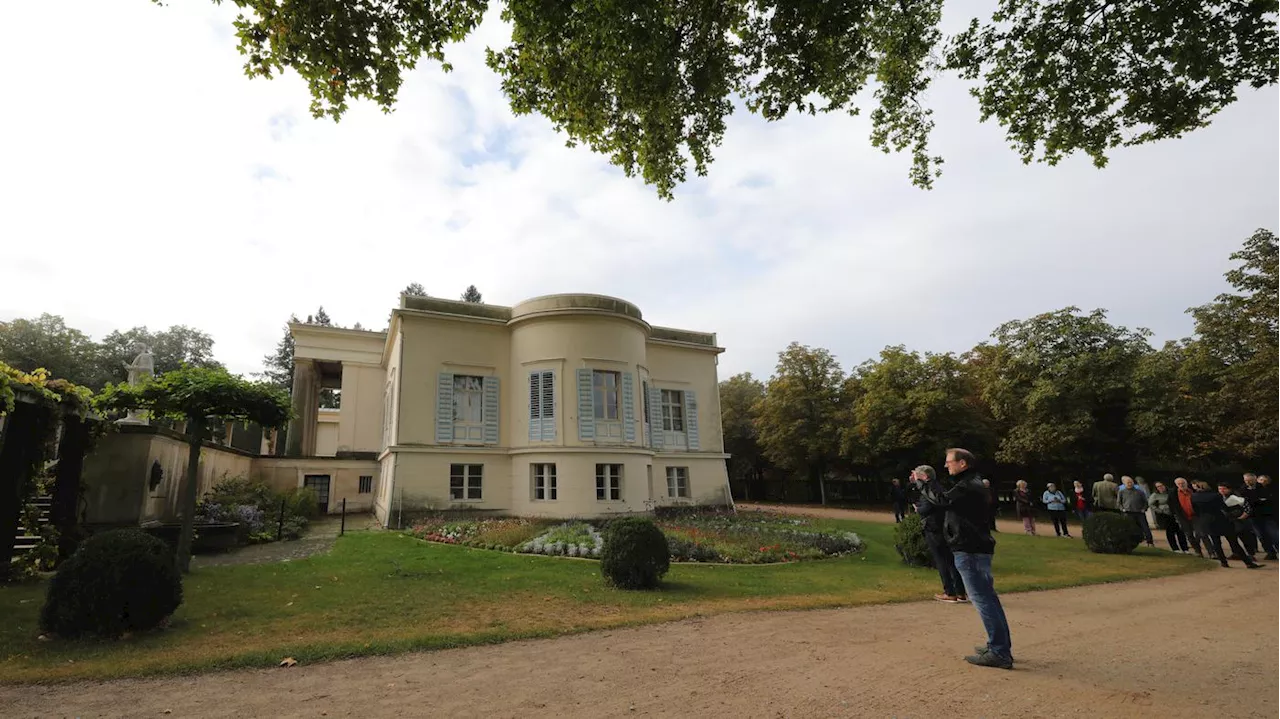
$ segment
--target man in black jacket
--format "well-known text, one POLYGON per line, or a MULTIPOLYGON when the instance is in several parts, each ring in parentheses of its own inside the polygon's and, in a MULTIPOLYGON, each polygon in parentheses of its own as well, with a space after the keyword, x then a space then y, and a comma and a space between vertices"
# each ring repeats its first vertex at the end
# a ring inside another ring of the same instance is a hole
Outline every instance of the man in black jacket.
POLYGON ((936 600, 948 603, 967 602, 967 597, 963 581, 955 565, 953 556, 946 542, 943 531, 945 510, 939 506, 940 497, 947 488, 930 465, 921 465, 912 472, 913 484, 918 487, 920 495, 915 508, 922 520, 924 538, 932 556, 943 586, 943 593, 933 596, 936 600))
POLYGON ((977 648, 977 654, 964 657, 969 663, 981 666, 1009 669, 1013 667, 1009 626, 999 598, 994 588, 991 564, 996 543, 989 530, 988 501, 989 495, 975 467, 976 459, 971 452, 958 448, 947 449, 945 464, 954 485, 940 497, 939 505, 945 507, 944 534, 969 598, 977 610, 987 633, 987 646, 977 648))
MULTIPOLYGON (((1222 548, 1221 542, 1225 537, 1234 555, 1240 557, 1249 569, 1261 568, 1245 551, 1239 542, 1233 523, 1227 514, 1227 508, 1223 495, 1212 490, 1207 482, 1197 481, 1194 485, 1195 491, 1192 496, 1197 531, 1202 534, 1210 551, 1223 567, 1229 567, 1228 558, 1222 548)), ((1229 485, 1223 485, 1229 493, 1229 485)))
POLYGON ((1247 501, 1252 508, 1251 524, 1265 552, 1265 558, 1269 560, 1277 560, 1277 533, 1276 494, 1275 487, 1268 481, 1264 483, 1253 473, 1243 474, 1244 484, 1236 493, 1247 501))
POLYGON ((1188 482, 1185 478, 1179 477, 1175 479, 1175 488, 1170 494, 1169 506, 1172 517, 1172 521, 1176 522, 1184 535, 1199 556, 1205 557, 1201 546, 1201 538, 1195 527, 1194 518, 1194 507, 1191 501, 1193 493, 1188 482))
POLYGON ((899 523, 904 519, 908 500, 905 492, 898 479, 894 477, 891 481, 890 493, 895 519, 895 523, 899 523))

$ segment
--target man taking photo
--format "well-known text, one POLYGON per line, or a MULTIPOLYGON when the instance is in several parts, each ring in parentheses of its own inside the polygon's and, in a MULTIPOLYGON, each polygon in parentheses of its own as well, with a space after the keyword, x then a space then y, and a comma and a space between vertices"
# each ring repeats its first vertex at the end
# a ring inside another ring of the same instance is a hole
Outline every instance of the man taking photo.
POLYGON ((953 448, 947 450, 945 464, 954 485, 939 498, 939 504, 945 508, 944 534, 969 599, 977 610, 987 634, 987 646, 976 648, 976 654, 965 657, 966 661, 977 666, 1013 669, 1010 631, 1002 605, 995 590, 991 567, 996 542, 988 529, 987 492, 975 467, 976 457, 966 449, 953 448))

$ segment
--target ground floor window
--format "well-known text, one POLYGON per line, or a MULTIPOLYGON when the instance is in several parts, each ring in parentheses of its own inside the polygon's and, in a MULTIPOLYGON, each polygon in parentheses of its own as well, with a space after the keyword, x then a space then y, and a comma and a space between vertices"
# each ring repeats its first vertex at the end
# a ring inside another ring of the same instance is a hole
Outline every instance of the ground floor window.
POLYGON ((688 479, 688 467, 667 467, 666 470, 668 497, 680 497, 687 498, 690 496, 688 479))
POLYGON ((482 500, 482 484, 483 466, 479 464, 451 464, 450 469, 450 497, 454 500, 482 500))
POLYGON ((363 494, 372 492, 372 486, 373 476, 359 476, 358 493, 363 494))
POLYGON ((553 501, 557 499, 557 486, 556 465, 552 463, 531 464, 531 470, 534 500, 542 500, 553 501))
POLYGON ((622 499, 622 464, 596 464, 596 487, 597 501, 618 501, 622 499))

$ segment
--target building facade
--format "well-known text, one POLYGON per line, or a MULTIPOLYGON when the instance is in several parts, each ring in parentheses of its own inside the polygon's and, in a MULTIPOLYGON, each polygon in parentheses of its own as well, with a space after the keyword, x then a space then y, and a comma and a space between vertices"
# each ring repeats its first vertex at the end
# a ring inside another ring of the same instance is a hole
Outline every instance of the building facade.
POLYGON ((590 517, 645 511, 667 504, 730 504, 720 419, 717 368, 719 348, 714 334, 650 326, 634 304, 600 295, 571 294, 540 297, 507 307, 404 295, 385 334, 300 324, 290 326, 295 339, 295 420, 288 432, 287 455, 322 466, 325 455, 353 466, 342 476, 299 467, 298 481, 324 491, 330 508, 342 497, 372 508, 383 524, 397 524, 400 513, 428 509, 474 509, 533 516, 590 517), (320 410, 317 399, 324 387, 342 390, 339 410, 320 410))

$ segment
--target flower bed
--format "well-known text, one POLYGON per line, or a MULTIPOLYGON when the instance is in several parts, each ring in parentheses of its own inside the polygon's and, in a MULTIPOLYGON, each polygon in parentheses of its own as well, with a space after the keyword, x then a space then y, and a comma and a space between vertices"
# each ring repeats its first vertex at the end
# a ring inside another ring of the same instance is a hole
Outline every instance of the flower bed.
POLYGON ((502 518, 452 519, 445 517, 428 517, 420 520, 408 531, 411 535, 425 540, 488 549, 512 551, 540 533, 546 526, 545 522, 520 518, 502 518))
POLYGON ((558 525, 518 547, 518 552, 558 556, 599 558, 603 545, 603 535, 593 526, 583 522, 570 522, 558 525))
MULTIPOLYGON (((818 528, 810 519, 789 517, 761 512, 737 513, 710 510, 702 512, 684 511, 654 520, 667 538, 672 561, 747 564, 791 562, 829 558, 859 552, 864 549, 864 542, 854 533, 818 528)), ((602 524, 574 521, 553 524, 549 521, 512 518, 462 518, 441 516, 419 520, 410 531, 412 535, 425 540, 482 548, 541 555, 598 558, 603 547, 602 524)))

